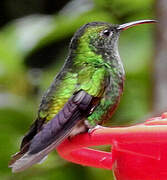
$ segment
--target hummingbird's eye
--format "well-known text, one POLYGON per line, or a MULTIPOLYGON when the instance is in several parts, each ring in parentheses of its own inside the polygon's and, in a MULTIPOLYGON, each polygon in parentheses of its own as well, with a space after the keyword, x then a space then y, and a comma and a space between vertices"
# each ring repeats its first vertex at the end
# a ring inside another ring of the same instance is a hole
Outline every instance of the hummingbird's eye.
POLYGON ((108 37, 112 35, 112 32, 111 31, 106 29, 107 30, 105 30, 102 32, 103 36, 108 37))

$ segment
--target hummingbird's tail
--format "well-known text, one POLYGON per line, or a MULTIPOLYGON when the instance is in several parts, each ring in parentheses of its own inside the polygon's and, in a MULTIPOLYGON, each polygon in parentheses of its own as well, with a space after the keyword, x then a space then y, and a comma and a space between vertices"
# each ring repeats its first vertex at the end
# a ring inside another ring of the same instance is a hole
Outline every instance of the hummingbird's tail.
POLYGON ((63 140, 69 136, 71 132, 77 125, 79 123, 87 116, 90 111, 92 107, 92 101, 93 97, 85 92, 86 91, 79 91, 72 96, 64 106, 62 110, 50 121, 48 122, 38 134, 36 134, 29 144, 27 144, 22 148, 20 152, 13 156, 13 157, 9 165, 9 167, 11 167, 13 172, 18 172, 22 171, 36 163, 38 163, 44 158, 60 144, 63 140))
MULTIPOLYGON (((44 159, 46 158, 44 157, 40 157, 42 156, 38 153, 39 154, 29 155, 27 154, 29 153, 25 153, 23 156, 16 160, 13 164, 9 165, 9 167, 13 169, 12 170, 13 173, 20 172, 26 169, 34 164, 39 162, 43 160, 44 159)), ((15 156, 14 156, 15 158, 17 157, 15 156)))

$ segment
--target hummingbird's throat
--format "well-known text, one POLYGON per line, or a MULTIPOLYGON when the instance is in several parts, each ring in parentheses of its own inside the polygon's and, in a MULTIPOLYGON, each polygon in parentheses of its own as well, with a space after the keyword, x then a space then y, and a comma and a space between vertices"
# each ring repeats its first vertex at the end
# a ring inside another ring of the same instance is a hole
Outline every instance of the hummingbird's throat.
POLYGON ((84 36, 83 35, 79 41, 78 46, 74 53, 74 64, 78 66, 82 66, 86 64, 98 65, 100 62, 100 65, 103 61, 102 55, 97 53, 96 54, 97 50, 90 42, 90 38, 84 36))

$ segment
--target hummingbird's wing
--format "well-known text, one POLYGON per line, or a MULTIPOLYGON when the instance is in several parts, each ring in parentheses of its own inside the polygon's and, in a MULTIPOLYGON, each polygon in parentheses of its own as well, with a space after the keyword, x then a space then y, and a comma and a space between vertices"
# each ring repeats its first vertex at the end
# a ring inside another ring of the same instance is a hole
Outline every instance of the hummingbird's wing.
POLYGON ((36 119, 34 123, 31 125, 30 129, 27 134, 23 137, 20 148, 20 151, 25 145, 29 144, 29 143, 33 138, 42 128, 45 122, 45 118, 40 118, 36 119))
POLYGON ((22 171, 27 168, 36 163, 40 162, 47 154, 53 150, 67 137, 68 137, 71 132, 77 123, 78 123, 87 117, 93 105, 92 103, 93 99, 93 96, 89 95, 89 94, 82 90, 73 95, 64 106, 60 112, 50 121, 45 125, 41 131, 34 136, 30 142, 23 147, 21 151, 14 156, 10 163, 9 167, 11 167, 13 172, 17 172, 22 171))

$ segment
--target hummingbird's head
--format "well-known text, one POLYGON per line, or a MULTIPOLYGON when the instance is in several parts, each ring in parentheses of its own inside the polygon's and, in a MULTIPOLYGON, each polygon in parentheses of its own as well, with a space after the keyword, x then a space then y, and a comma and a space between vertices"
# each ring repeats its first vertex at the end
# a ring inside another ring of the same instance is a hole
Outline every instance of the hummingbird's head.
POLYGON ((98 52, 105 49, 110 49, 117 40, 119 35, 119 30, 117 30, 116 26, 112 25, 108 23, 100 22, 92 22, 83 26, 75 33, 73 38, 72 39, 70 47, 73 49, 77 49, 80 53, 93 51, 94 52, 98 52))
POLYGON ((85 53, 85 52, 89 53, 93 51, 94 53, 103 55, 108 52, 108 53, 113 54, 117 49, 118 39, 121 31, 125 30, 133 26, 146 23, 154 23, 157 21, 151 20, 139 20, 141 21, 136 21, 119 25, 113 25, 109 23, 99 22, 92 22, 87 24, 83 26, 77 31, 72 39, 70 46, 71 49, 76 50, 77 50, 77 53, 85 53))

